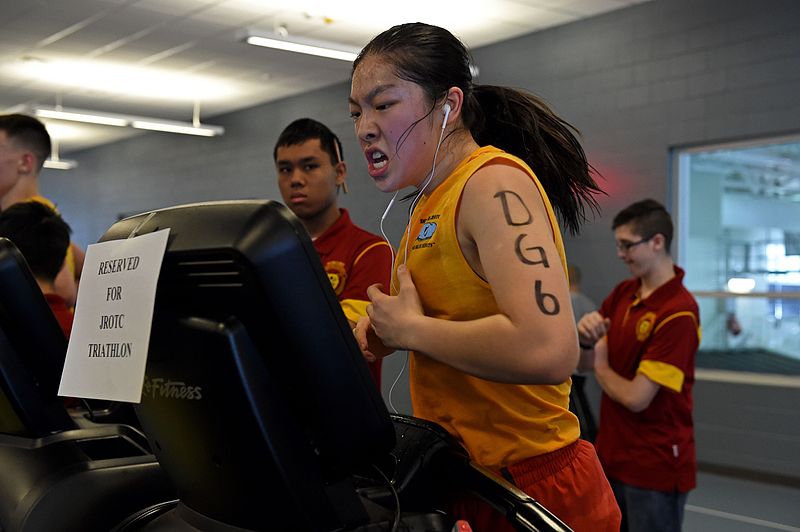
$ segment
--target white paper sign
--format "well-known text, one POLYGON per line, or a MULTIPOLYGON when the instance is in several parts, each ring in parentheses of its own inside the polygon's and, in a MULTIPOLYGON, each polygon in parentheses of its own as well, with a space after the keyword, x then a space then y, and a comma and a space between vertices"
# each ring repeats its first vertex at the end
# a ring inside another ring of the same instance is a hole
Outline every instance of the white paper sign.
POLYGON ((94 244, 87 247, 80 283, 73 326, 58 395, 139 403, 141 399, 158 277, 166 248, 169 228, 137 237, 94 244))

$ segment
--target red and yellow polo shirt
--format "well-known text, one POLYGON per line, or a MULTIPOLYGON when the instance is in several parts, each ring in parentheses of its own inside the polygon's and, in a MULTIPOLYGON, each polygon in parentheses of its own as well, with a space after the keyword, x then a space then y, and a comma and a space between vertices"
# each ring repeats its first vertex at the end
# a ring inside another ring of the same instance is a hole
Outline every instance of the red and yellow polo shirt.
MULTIPOLYGON (((353 224, 346 209, 340 209, 341 214, 337 221, 312 242, 321 259, 324 269, 330 280, 344 313, 348 320, 356 323, 360 317, 366 316, 366 306, 370 303, 365 291, 370 285, 380 283, 388 290, 392 264, 392 257, 390 245, 380 237, 362 229, 353 224)), ((370 370, 380 390, 381 360, 369 364, 370 370)))
POLYGON ((629 381, 640 373, 661 386, 648 408, 636 414, 603 394, 601 402, 600 425, 596 444, 598 453, 608 477, 644 489, 686 492, 696 485, 696 464, 692 409, 695 355, 700 343, 699 311, 695 300, 682 284, 685 271, 675 266, 675 276, 644 299, 639 299, 640 281, 634 278, 620 283, 605 300, 599 310, 600 314, 612 320, 607 337, 610 368, 629 381))

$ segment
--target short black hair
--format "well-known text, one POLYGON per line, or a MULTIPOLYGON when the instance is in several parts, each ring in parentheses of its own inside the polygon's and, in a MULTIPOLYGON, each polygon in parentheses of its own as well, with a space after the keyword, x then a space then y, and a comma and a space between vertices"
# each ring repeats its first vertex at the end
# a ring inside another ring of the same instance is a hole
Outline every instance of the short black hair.
POLYGON ((4 115, 0 115, 0 130, 4 131, 10 140, 11 139, 33 153, 37 157, 38 170, 41 170, 45 160, 50 156, 52 148, 50 136, 44 124, 37 119, 31 116, 22 114, 8 114, 4 115))
POLYGON ((34 276, 53 283, 63 265, 70 242, 70 227, 52 208, 35 201, 24 201, 12 205, 0 213, 0 237, 5 237, 12 241, 22 254, 34 276))
POLYGON ((274 148, 273 155, 274 161, 277 161, 277 148, 284 146, 288 146, 300 144, 313 139, 319 139, 322 150, 329 154, 332 165, 335 165, 344 160, 343 155, 342 145, 337 136, 326 126, 320 122, 309 118, 302 118, 294 121, 285 128, 280 135, 274 148))
POLYGON ((612 224, 612 230, 623 225, 630 224, 634 232, 643 238, 649 239, 658 234, 662 234, 665 239, 665 248, 669 251, 673 235, 673 224, 670 215, 662 204, 652 199, 645 199, 634 203, 625 208, 614 217, 612 224))

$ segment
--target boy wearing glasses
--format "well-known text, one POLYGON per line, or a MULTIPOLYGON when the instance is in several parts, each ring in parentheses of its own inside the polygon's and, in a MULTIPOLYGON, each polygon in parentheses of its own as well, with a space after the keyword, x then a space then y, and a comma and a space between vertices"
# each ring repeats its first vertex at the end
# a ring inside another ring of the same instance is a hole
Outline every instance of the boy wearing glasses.
POLYGON ((687 494, 696 484, 695 444, 692 417, 692 393, 695 355, 700 341, 699 311, 695 300, 683 285, 684 271, 675 265, 669 251, 673 233, 672 220, 662 205, 650 198, 630 205, 617 214, 612 223, 618 256, 629 268, 633 277, 617 285, 598 310, 584 316, 578 324, 582 369, 593 369, 602 390, 599 430, 596 442, 597 451, 623 514, 622 531, 680 531, 687 494))

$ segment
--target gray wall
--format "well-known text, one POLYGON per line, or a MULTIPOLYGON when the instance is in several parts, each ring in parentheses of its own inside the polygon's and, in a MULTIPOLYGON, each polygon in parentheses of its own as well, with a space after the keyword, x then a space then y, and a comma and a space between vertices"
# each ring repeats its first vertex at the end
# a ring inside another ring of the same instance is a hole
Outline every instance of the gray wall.
MULTIPOLYGON (((609 195, 601 199, 602 213, 576 237, 566 238, 569 258, 584 270, 584 290, 598 302, 628 271, 616 260, 609 226, 612 215, 630 202, 649 196, 670 204, 669 158, 671 147, 771 135, 800 130, 800 2, 793 0, 657 0, 476 50, 474 55, 481 72, 480 82, 529 88, 546 98, 561 115, 580 129, 590 161, 604 176, 603 186, 609 195)), ((373 231, 388 199, 372 188, 357 150, 346 108, 347 84, 338 84, 326 89, 209 120, 227 126, 226 136, 211 140, 152 134, 72 155, 82 166, 70 173, 47 172, 43 177, 43 192, 55 199, 75 231, 76 239, 84 244, 94 241, 120 213, 191 201, 253 196, 279 198, 271 162, 272 144, 283 125, 300 116, 311 116, 329 124, 342 137, 351 169, 351 195, 341 202, 350 209, 356 222, 373 231)), ((743 439, 742 448, 756 451, 764 447, 763 438, 746 441, 750 417, 729 419, 743 439)), ((718 409, 697 401, 698 431, 712 423, 718 409)), ((403 208, 397 208, 388 222, 390 235, 396 243, 402 230, 403 208)), ((798 428, 781 428, 777 437, 798 447, 798 428)), ((701 459, 715 459, 714 446, 701 448, 701 459)), ((740 466, 759 468, 757 461, 743 457, 740 466)), ((703 433, 697 437, 704 446, 712 443, 703 433)), ((406 405, 405 389, 395 404, 406 405)))
POLYGON ((800 461, 797 456, 800 451, 800 410, 797 405, 800 398, 800 388, 747 384, 732 385, 724 382, 697 381, 694 392, 696 436, 699 462, 732 470, 741 469, 766 473, 770 476, 787 480, 795 486, 800 485, 800 461))

